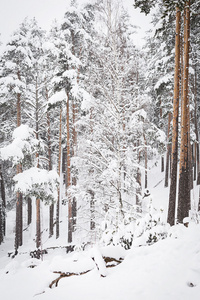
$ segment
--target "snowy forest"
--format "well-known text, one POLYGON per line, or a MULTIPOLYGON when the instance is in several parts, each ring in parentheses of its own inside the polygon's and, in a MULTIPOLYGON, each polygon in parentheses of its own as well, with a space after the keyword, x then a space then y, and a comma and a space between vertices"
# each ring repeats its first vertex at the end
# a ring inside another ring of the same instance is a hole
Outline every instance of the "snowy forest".
POLYGON ((200 291, 200 156, 199 149, 200 99, 200 0, 133 0, 132 5, 144 14, 152 16, 152 26, 146 33, 144 46, 138 46, 133 40, 138 28, 119 0, 105 0, 89 1, 83 5, 80 1, 72 0, 70 5, 63 14, 63 20, 54 20, 49 31, 42 29, 35 18, 31 19, 27 17, 13 33, 6 45, 0 43, 0 276, 1 280, 0 287, 5 300, 11 300, 24 290, 24 299, 65 299, 67 292, 70 299, 109 300, 150 299, 154 300, 199 299, 200 291), (40 277, 38 284, 32 285, 36 277, 40 277), (26 287, 20 288, 20 281, 25 281, 26 287), (9 289, 14 283, 13 294, 9 289), (137 288, 132 284, 135 280, 137 288))

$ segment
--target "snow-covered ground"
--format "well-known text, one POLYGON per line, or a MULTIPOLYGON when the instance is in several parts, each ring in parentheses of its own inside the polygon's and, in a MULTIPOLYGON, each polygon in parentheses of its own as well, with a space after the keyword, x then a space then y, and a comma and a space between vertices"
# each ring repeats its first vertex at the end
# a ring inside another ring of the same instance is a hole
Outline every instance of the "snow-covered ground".
MULTIPOLYGON (((20 254, 14 258, 8 257, 8 252, 13 250, 13 243, 14 213, 9 211, 7 223, 7 229, 8 235, 5 241, 0 247, 0 286, 1 296, 3 300, 10 300, 14 299, 27 300, 31 299, 46 300, 68 299, 73 300, 165 300, 200 300, 200 225, 191 222, 188 228, 182 225, 178 225, 169 229, 168 237, 150 246, 138 246, 136 242, 130 250, 125 250, 119 246, 110 246, 104 247, 95 245, 91 248, 84 251, 81 250, 68 254, 64 248, 52 249, 39 260, 30 257, 29 252, 32 248, 33 243, 29 242, 30 233, 25 233, 26 244, 20 250, 20 254), (49 288, 50 283, 60 275, 55 272, 63 272, 80 273, 91 270, 85 274, 78 276, 73 276, 62 278, 58 283, 58 287, 49 288), (101 259, 102 256, 110 256, 118 259, 123 257, 122 263, 112 268, 106 268, 101 259)), ((149 189, 151 193, 153 201, 153 205, 157 208, 162 207, 166 213, 167 208, 168 194, 168 189, 164 188, 164 173, 158 173, 158 167, 153 167, 149 173, 149 189)), ((57 242, 60 246, 65 244, 64 240, 57 241, 53 239, 45 244, 45 247, 55 246, 57 242)))

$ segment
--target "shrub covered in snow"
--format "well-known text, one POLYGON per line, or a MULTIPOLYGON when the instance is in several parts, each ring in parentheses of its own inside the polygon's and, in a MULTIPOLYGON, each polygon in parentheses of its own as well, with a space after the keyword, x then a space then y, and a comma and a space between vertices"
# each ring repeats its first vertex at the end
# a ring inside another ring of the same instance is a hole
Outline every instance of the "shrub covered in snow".
POLYGON ((163 218, 162 211, 159 213, 151 214, 147 214, 142 218, 136 222, 136 226, 134 234, 134 238, 133 245, 136 246, 146 245, 150 245, 158 241, 167 237, 170 225, 165 222, 163 218))
POLYGON ((114 223, 110 221, 112 220, 107 220, 103 222, 103 225, 104 229, 102 235, 101 242, 106 245, 115 245, 113 246, 120 245, 126 249, 130 249, 130 248, 132 244, 134 234, 134 226, 135 220, 134 216, 126 215, 123 220, 120 221, 122 222, 114 223))
POLYGON ((111 223, 107 219, 105 229, 103 232, 101 241, 106 245, 120 245, 127 250, 131 248, 132 244, 134 246, 150 245, 158 241, 167 237, 169 228, 170 226, 164 220, 162 211, 158 212, 157 213, 156 209, 154 214, 148 213, 144 216, 138 219, 128 216, 125 217, 122 221, 117 224, 111 223))

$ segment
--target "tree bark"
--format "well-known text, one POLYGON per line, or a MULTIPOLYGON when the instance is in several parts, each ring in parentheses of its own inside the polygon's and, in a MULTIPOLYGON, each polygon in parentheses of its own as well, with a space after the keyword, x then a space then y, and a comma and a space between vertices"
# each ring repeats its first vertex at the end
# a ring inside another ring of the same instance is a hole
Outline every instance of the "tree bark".
MULTIPOLYGON (((75 156, 76 155, 77 141, 77 134, 75 126, 77 110, 76 104, 75 103, 73 99, 72 109, 73 119, 73 154, 71 155, 75 156)), ((76 227, 77 209, 77 204, 76 197, 73 197, 72 206, 72 210, 73 226, 73 230, 74 232, 76 227)), ((76 166, 73 166, 72 183, 73 186, 76 186, 77 182, 77 177, 76 179, 77 173, 76 175, 77 171, 76 166)))
MULTIPOLYGON (((140 211, 141 203, 141 172, 140 167, 137 168, 136 181, 137 185, 136 192, 136 205, 138 209, 138 211, 140 211)), ((138 151, 138 165, 140 164, 140 160, 141 156, 140 157, 141 153, 139 149, 138 151)), ((145 171, 146 173, 146 170, 145 171)))
MULTIPOLYGON (((41 245, 41 226, 40 221, 41 223, 40 216, 40 200, 38 197, 36 200, 36 246, 38 249, 41 245)), ((38 90, 38 86, 37 77, 36 80, 36 91, 35 95, 36 107, 36 116, 35 114, 36 120, 36 139, 39 140, 39 105, 38 90)), ((39 152, 37 152, 36 155, 37 164, 37 168, 39 168, 39 152)))
MULTIPOLYGON (((58 174, 60 177, 61 173, 61 168, 62 150, 62 105, 60 108, 60 112, 59 129, 59 148, 58 165, 58 174)), ((58 187, 58 196, 56 208, 56 238, 58 238, 60 234, 60 230, 59 226, 60 220, 60 187, 58 187)))
POLYGON ((27 220, 27 225, 30 225, 32 221, 32 199, 29 197, 27 200, 27 207, 28 205, 27 212, 28 217, 27 220))
POLYGON ((94 230, 95 228, 95 208, 94 195, 95 195, 93 190, 88 190, 88 192, 90 195, 90 217, 91 215, 90 220, 90 230, 94 230))
POLYGON ((5 189, 3 177, 2 170, 2 166, 0 165, 0 198, 0 245, 3 242, 5 234, 6 234, 6 206, 5 189))
POLYGON ((72 202, 71 195, 69 189, 71 185, 71 168, 70 149, 70 140, 69 121, 69 94, 67 91, 67 104, 66 102, 67 108, 67 146, 67 184, 67 190, 68 208, 68 242, 71 243, 72 241, 73 224, 72 209, 72 202))
POLYGON ((147 188, 148 184, 148 175, 147 171, 148 163, 148 158, 147 147, 147 143, 146 138, 144 133, 143 132, 144 141, 145 145, 144 150, 145 167, 145 189, 147 188))
POLYGON ((2 224, 3 234, 5 237, 6 233, 6 201, 5 188, 3 175, 2 170, 2 165, 0 165, 0 177, 1 189, 0 194, 1 192, 2 206, 2 224))
MULTIPOLYGON (((23 233, 22 235, 23 229, 23 203, 22 194, 19 192, 17 192, 16 198, 16 219, 15 238, 15 250, 17 253, 17 249, 22 245, 23 241, 23 233)), ((21 95, 19 92, 17 95, 17 126, 18 128, 21 124, 21 95)), ((21 173, 22 172, 22 168, 21 164, 18 164, 16 169, 17 174, 21 173)), ((18 71, 17 75, 19 80, 21 80, 20 74, 18 71)))
POLYGON ((189 110, 188 80, 189 64, 189 47, 190 25, 190 1, 187 1, 185 5, 184 24, 184 67, 183 88, 182 111, 181 118, 181 139, 180 154, 179 177, 179 181, 178 204, 178 209, 177 214, 178 222, 182 223, 184 218, 188 217, 190 208, 190 177, 189 158, 190 160, 189 153, 189 127, 189 121, 190 123, 188 110, 189 110))
POLYGON ((172 117, 170 112, 169 111, 168 118, 168 126, 167 143, 168 143, 167 146, 166 160, 165 177, 165 185, 163 186, 168 187, 169 176, 170 162, 171 149, 170 138, 170 131, 171 119, 172 117))
POLYGON ((38 197, 36 200, 36 248, 40 248, 41 244, 41 232, 40 217, 40 200, 38 197))
POLYGON ((175 222, 175 214, 176 200, 177 180, 177 176, 178 154, 178 125, 179 107, 179 103, 180 81, 180 40, 181 18, 181 13, 179 8, 177 6, 176 11, 176 26, 175 49, 175 61, 174 84, 174 91, 173 110, 173 114, 172 137, 172 142, 171 165, 171 177, 169 197, 168 217, 167 222, 172 226, 173 226, 175 222))
POLYGON ((164 172, 164 156, 162 154, 161 159, 161 172, 164 172))
MULTIPOLYGON (((51 150, 51 135, 50 120, 50 116, 48 110, 46 115, 47 119, 47 131, 48 149, 48 163, 49 163, 48 167, 49 171, 52 170, 52 157, 51 150)), ((54 233, 54 203, 51 203, 49 207, 49 237, 52 237, 54 233)), ((46 98, 48 101, 48 91, 46 88, 46 98)))

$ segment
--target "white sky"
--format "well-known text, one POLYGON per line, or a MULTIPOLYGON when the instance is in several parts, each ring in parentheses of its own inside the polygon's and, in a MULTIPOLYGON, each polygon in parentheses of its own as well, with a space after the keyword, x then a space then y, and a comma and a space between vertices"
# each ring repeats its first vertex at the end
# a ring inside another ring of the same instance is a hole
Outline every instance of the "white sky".
MULTIPOLYGON (((52 22, 55 19, 61 20, 63 17, 70 0, 0 0, 0 34, 1 32, 0 41, 6 43, 9 37, 13 32, 26 17, 35 17, 40 25, 43 29, 49 29, 52 22)), ((122 0, 127 8, 128 6, 128 11, 132 18, 133 24, 142 27, 142 30, 140 30, 140 36, 144 36, 144 32, 148 29, 149 23, 149 17, 144 16, 144 14, 139 14, 139 12, 134 10, 133 5, 133 0, 122 0)), ((137 36, 137 42, 141 44, 141 38, 137 36)), ((87 2, 84 0, 79 0, 79 2, 87 2)))

